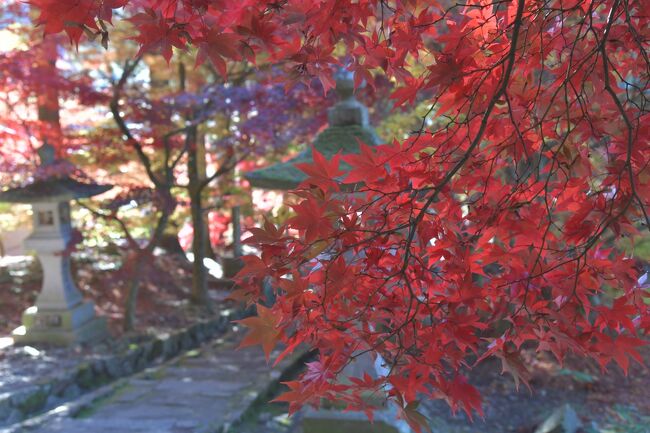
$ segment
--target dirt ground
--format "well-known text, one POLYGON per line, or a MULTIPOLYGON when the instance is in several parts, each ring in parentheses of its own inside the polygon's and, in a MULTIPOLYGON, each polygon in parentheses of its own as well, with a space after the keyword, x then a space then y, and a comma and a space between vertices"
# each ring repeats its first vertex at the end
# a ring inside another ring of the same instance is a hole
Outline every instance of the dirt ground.
POLYGON ((490 360, 478 366, 470 375, 470 380, 482 392, 485 418, 470 422, 464 414, 451 415, 447 404, 440 402, 423 402, 421 409, 435 426, 440 425, 439 432, 488 433, 530 433, 555 410, 568 403, 577 414, 583 425, 582 431, 592 433, 650 433, 650 375, 647 367, 650 363, 650 347, 641 350, 646 366, 632 364, 626 377, 618 366, 611 366, 604 374, 595 363, 578 359, 568 359, 564 366, 557 365, 548 355, 530 356, 529 368, 532 374, 531 391, 522 384, 517 392, 511 376, 501 375, 499 362, 490 360))

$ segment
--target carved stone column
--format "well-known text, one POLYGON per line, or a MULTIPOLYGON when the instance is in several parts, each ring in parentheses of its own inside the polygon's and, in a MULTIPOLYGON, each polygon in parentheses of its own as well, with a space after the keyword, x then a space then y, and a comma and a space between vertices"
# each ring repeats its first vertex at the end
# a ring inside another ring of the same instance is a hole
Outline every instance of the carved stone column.
POLYGON ((25 247, 35 251, 42 267, 43 275, 42 287, 34 305, 26 310, 23 315, 23 325, 12 332, 17 343, 44 343, 58 345, 68 345, 101 339, 107 335, 106 320, 95 316, 93 303, 84 301, 72 278, 70 267, 70 257, 65 251, 70 239, 71 230, 70 217, 70 207, 68 202, 40 202, 33 204, 33 221, 34 231, 25 242, 25 247))

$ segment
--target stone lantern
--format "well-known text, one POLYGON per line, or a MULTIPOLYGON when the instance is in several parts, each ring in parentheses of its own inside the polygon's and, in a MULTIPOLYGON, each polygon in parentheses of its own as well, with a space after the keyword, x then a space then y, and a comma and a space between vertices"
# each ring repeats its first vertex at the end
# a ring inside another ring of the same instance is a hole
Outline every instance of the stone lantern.
MULTIPOLYGON (((359 153, 359 140, 370 146, 375 146, 380 143, 380 139, 369 122, 368 109, 354 97, 354 78, 351 72, 340 70, 335 76, 336 86, 339 102, 328 110, 328 127, 319 134, 314 141, 314 148, 329 160, 338 152, 344 154, 359 153)), ((325 404, 319 409, 305 408, 302 419, 302 432, 307 433, 410 433, 411 431, 406 422, 397 419, 395 408, 391 406, 375 411, 373 423, 369 422, 365 412, 343 411, 342 408, 330 407, 325 404)), ((243 175, 253 187, 275 190, 289 190, 297 187, 307 176, 294 165, 313 162, 312 150, 310 146, 288 162, 278 163, 243 175)), ((354 377, 361 377, 366 373, 373 377, 385 373, 380 361, 374 362, 369 354, 365 354, 344 369, 343 376, 354 377)), ((374 396, 380 398, 369 398, 370 402, 379 405, 382 401, 381 396, 374 396)), ((343 160, 339 168, 344 171, 350 168, 343 160)))
POLYGON ((33 214, 33 231, 24 243, 26 248, 35 251, 42 267, 43 273, 42 287, 34 306, 28 308, 23 314, 22 319, 23 325, 12 332, 15 343, 43 343, 57 345, 69 345, 101 339, 107 335, 106 320, 95 316, 94 303, 84 301, 72 278, 70 267, 70 256, 65 251, 70 241, 72 232, 70 206, 70 202, 77 199, 90 197, 108 191, 112 186, 85 183, 68 176, 55 175, 56 165, 67 162, 55 159, 53 148, 45 143, 38 151, 42 162, 37 171, 40 175, 24 185, 0 192, 0 202, 32 204, 33 214))

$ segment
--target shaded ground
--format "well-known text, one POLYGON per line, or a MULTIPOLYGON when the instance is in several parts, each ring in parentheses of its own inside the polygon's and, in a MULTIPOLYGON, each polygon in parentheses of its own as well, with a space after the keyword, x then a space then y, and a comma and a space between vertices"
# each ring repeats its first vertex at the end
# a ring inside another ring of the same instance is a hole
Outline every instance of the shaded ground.
MULTIPOLYGON (((633 364, 627 377, 617 366, 613 366, 603 375, 598 366, 585 360, 569 359, 562 368, 545 356, 530 357, 528 365, 532 375, 530 392, 523 384, 517 392, 511 377, 500 374, 499 361, 489 361, 477 367, 470 375, 470 381, 480 389, 484 399, 485 420, 477 419, 472 423, 462 414, 452 416, 447 405, 441 402, 423 402, 421 409, 431 420, 437 420, 451 432, 484 433, 529 433, 555 409, 567 403, 571 405, 581 418, 586 432, 609 428, 611 432, 629 432, 637 424, 642 428, 639 432, 650 432, 650 375, 647 368, 633 364), (620 423, 621 429, 616 430, 616 423, 620 423), (626 423, 625 417, 630 417, 630 422, 626 423)), ((642 352, 647 366, 650 362, 650 350, 646 347, 642 352)))
MULTIPOLYGON (((517 391, 511 378, 500 374, 499 362, 486 362, 475 369, 470 376, 471 382, 479 388, 484 398, 485 418, 469 421, 465 415, 460 413, 454 416, 446 403, 439 401, 423 401, 419 409, 429 418, 434 433, 533 433, 536 427, 550 415, 552 411, 568 403, 577 413, 583 424, 582 433, 650 433, 650 375, 648 369, 637 364, 631 366, 629 375, 625 376, 617 366, 602 375, 599 368, 587 362, 574 359, 567 361, 565 366, 559 367, 545 357, 531 358, 529 364, 532 375, 532 393, 524 385, 517 391)), ((287 405, 272 403, 260 408, 259 412, 239 429, 236 433, 303 433, 300 424, 300 413, 291 418, 286 417, 287 405)), ((650 347, 641 351, 647 365, 650 364, 650 347)))
MULTIPOLYGON (((167 254, 155 257, 153 264, 142 271, 144 275, 137 302, 137 332, 141 333, 153 329, 160 331, 178 329, 194 322, 206 314, 205 310, 192 307, 188 302, 191 283, 191 264, 180 256, 167 254)), ((92 258, 76 252, 73 256, 73 277, 85 298, 95 303, 98 313, 108 318, 110 331, 113 336, 120 336, 122 332, 121 326, 130 277, 120 268, 123 258, 117 254, 103 254, 92 258)), ((21 314, 28 307, 32 305, 39 291, 42 277, 39 263, 29 256, 24 260, 0 269, 0 293, 4 294, 0 300, 0 335, 6 335, 21 324, 21 314)), ((214 279, 211 282, 211 294, 219 308, 219 304, 224 297, 226 285, 214 279)))

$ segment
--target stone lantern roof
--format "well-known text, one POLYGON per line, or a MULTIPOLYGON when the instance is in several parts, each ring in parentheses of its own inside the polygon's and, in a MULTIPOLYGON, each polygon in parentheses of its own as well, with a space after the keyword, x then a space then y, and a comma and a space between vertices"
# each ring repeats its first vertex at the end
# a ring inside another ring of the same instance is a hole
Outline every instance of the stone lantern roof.
MULTIPOLYGON (((369 123, 367 108, 354 97, 354 82, 352 73, 341 69, 335 76, 336 84, 336 91, 339 97, 339 102, 328 111, 328 120, 329 126, 317 136, 314 142, 314 148, 330 160, 339 150, 342 154, 359 153, 359 140, 370 146, 380 144, 380 140, 376 133, 369 123)), ((296 188, 307 176, 294 165, 313 161, 312 149, 309 147, 289 161, 272 165, 243 175, 254 187, 267 189, 286 190, 296 188)), ((342 161, 340 167, 343 171, 350 168, 342 161)))
POLYGON ((112 185, 102 185, 86 181, 80 177, 76 178, 69 174, 64 173, 74 171, 69 169, 71 165, 65 161, 55 159, 53 146, 46 143, 38 151, 41 161, 36 174, 32 179, 20 186, 14 188, 10 188, 0 192, 0 202, 19 203, 28 203, 62 202, 91 197, 105 192, 111 189, 112 185), (64 174, 58 173, 60 167, 64 174))

